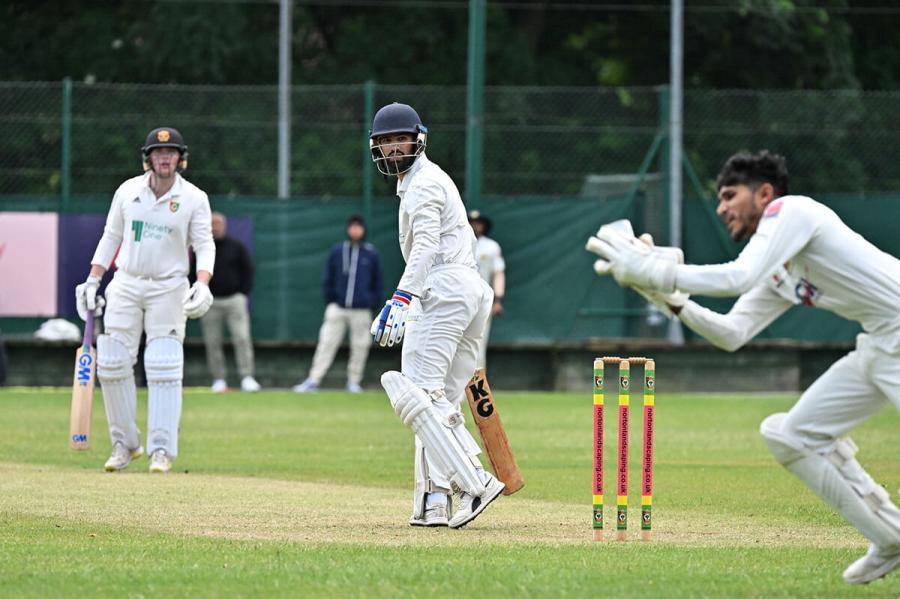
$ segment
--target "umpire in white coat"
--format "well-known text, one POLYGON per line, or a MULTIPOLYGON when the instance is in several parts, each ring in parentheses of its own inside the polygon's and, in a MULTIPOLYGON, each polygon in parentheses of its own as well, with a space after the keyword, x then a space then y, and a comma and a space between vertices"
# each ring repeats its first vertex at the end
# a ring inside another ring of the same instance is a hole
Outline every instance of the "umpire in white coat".
POLYGON ((396 177, 399 205, 399 242, 406 266, 395 292, 371 325, 376 343, 391 346, 404 340, 401 372, 384 372, 381 380, 396 413, 416 434, 415 479, 412 525, 462 527, 480 514, 502 491, 505 485, 481 467, 478 445, 466 429, 460 407, 466 385, 474 373, 478 349, 493 300, 493 292, 479 275, 474 255, 476 242, 457 188, 448 175, 424 155, 428 132, 414 109, 406 104, 390 103, 375 114, 370 139, 371 155, 382 175, 396 177), (450 495, 459 493, 459 508, 450 519, 450 495))
POLYGON ((105 334, 99 336, 97 377, 101 384, 112 445, 112 454, 104 466, 107 471, 122 470, 143 453, 136 417, 136 392, 133 368, 138 352, 142 332, 147 333, 144 362, 148 391, 148 449, 150 456, 150 472, 168 472, 178 452, 178 439, 182 402, 183 350, 186 318, 200 318, 213 302, 208 286, 214 268, 215 248, 211 232, 211 213, 207 194, 178 174, 187 167, 187 148, 179 131, 165 126, 150 132, 142 149, 145 173, 124 182, 115 193, 102 236, 93 257, 88 279, 76 287, 76 306, 83 319, 91 309, 99 317, 106 305, 105 334), (117 269, 104 298, 97 296, 100 280, 115 258, 117 269), (193 247, 197 262, 197 282, 189 288, 189 247, 193 247))

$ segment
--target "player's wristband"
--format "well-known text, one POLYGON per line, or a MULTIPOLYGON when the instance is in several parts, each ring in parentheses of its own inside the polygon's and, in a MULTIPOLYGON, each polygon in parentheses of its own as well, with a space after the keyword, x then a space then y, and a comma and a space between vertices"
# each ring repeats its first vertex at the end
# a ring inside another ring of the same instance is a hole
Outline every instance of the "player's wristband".
POLYGON ((411 302, 412 296, 410 293, 400 290, 394 292, 392 297, 392 301, 398 301, 408 305, 411 302))

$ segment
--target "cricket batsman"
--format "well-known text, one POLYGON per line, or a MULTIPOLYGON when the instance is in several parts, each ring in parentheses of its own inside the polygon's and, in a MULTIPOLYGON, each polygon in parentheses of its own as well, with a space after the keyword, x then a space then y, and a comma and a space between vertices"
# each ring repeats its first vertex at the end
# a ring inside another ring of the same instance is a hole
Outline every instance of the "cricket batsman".
POLYGON ((401 372, 387 371, 380 378, 396 413, 416 434, 414 502, 410 526, 460 528, 475 519, 503 490, 505 484, 483 469, 479 458, 480 448, 467 430, 460 407, 467 384, 475 369, 478 349, 493 302, 493 291, 479 275, 475 258, 475 238, 457 188, 448 175, 426 157, 427 130, 416 111, 408 105, 395 103, 382 107, 374 117, 370 138, 371 155, 380 172, 386 177, 396 177, 399 203, 399 243, 406 266, 395 292, 372 323, 371 332, 380 346, 391 346, 403 342, 401 372), (450 518, 452 494, 459 493, 459 508, 450 518))
POLYGON ((110 472, 124 469, 144 452, 136 422, 136 391, 133 367, 136 361, 142 333, 146 333, 144 364, 148 390, 148 447, 151 472, 168 472, 178 453, 178 438, 182 404, 183 346, 186 318, 199 318, 209 309, 213 299, 208 286, 215 263, 215 247, 211 231, 211 213, 207 194, 183 178, 180 173, 187 165, 188 150, 179 131, 168 126, 151 130, 142 149, 145 174, 124 181, 115 192, 103 234, 96 249, 87 280, 75 288, 78 314, 84 319, 89 311, 101 316, 105 305, 105 332, 97 341, 97 377, 101 384, 113 451, 104 468, 110 472), (104 298, 97 295, 100 280, 115 258, 117 269, 104 298), (197 265, 197 282, 189 287, 189 247, 193 247, 197 265))
POLYGON ((856 459, 857 445, 844 435, 886 407, 900 408, 900 261, 879 249, 850 228, 829 208, 807 196, 789 195, 786 164, 783 157, 763 151, 756 154, 738 153, 728 159, 718 176, 718 215, 735 241, 749 240, 735 261, 714 265, 687 265, 659 258, 646 242, 622 233, 621 228, 603 227, 587 246, 601 257, 594 266, 598 274, 612 274, 619 285, 631 287, 651 297, 658 306, 722 349, 734 352, 794 305, 823 308, 862 325, 854 350, 836 362, 807 389, 789 412, 770 415, 762 423, 759 431, 775 458, 855 527, 871 543, 867 553, 844 570, 844 581, 853 584, 867 583, 900 568, 900 512, 884 488, 875 482, 856 459), (739 297, 727 315, 713 312, 687 299, 687 294, 739 297))

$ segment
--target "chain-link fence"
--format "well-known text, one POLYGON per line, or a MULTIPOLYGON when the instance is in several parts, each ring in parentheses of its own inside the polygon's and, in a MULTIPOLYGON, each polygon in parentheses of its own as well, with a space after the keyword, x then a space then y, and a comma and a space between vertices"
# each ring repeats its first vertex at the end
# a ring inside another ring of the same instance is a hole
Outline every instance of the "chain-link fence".
MULTIPOLYGON (((192 151, 191 179, 213 195, 274 196, 277 185, 277 89, 273 87, 237 87, 38 83, 0 83, 0 194, 110 193, 120 182, 140 169, 139 148, 148 130, 164 124, 181 128, 192 151)), ((767 148, 787 155, 794 191, 810 194, 837 192, 870 192, 900 189, 900 167, 889 150, 900 131, 895 115, 900 113, 900 93, 845 91, 696 91, 687 92, 684 99, 684 151, 705 185, 712 180, 724 159, 736 150, 767 148)), ((482 193, 520 195, 574 195, 588 192, 592 177, 636 172, 657 134, 665 134, 665 88, 569 88, 491 87, 485 88, 482 178, 482 193)), ((366 137, 372 108, 394 100, 414 104, 431 131, 429 153, 465 190, 465 87, 333 85, 294 87, 292 97, 291 194, 298 196, 359 196, 368 187, 387 194, 367 164, 366 137)))

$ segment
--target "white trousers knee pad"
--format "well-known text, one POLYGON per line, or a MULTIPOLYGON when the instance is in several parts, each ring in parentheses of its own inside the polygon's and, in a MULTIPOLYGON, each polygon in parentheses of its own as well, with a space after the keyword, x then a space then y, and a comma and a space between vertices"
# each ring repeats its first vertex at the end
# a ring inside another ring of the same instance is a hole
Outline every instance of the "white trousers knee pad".
POLYGON ((430 458, 435 461, 437 466, 447 474, 453 488, 478 496, 484 494, 484 487, 472 461, 449 427, 446 420, 439 413, 424 390, 414 384, 400 372, 388 371, 381 376, 381 383, 389 397, 392 407, 404 424, 413 430, 422 442, 430 458))
POLYGON ((156 449, 163 448, 172 458, 178 455, 178 431, 182 407, 183 349, 182 345, 175 337, 156 337, 148 341, 144 354, 144 363, 148 389, 148 452, 152 453, 156 449))
POLYGON ((900 545, 900 511, 891 501, 888 492, 876 483, 855 458, 857 447, 850 439, 838 439, 815 450, 808 448, 801 437, 784 428, 786 414, 780 413, 768 417, 763 421, 760 431, 770 450, 779 462, 798 477, 819 496, 825 500, 857 528, 863 535, 880 547, 900 545))
POLYGON ((136 389, 131 355, 123 343, 109 334, 99 335, 97 342, 97 377, 101 384, 103 398, 110 433, 111 443, 121 442, 126 448, 133 450, 140 446, 140 433, 136 425, 136 389))

